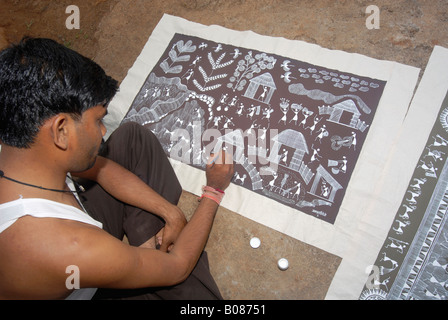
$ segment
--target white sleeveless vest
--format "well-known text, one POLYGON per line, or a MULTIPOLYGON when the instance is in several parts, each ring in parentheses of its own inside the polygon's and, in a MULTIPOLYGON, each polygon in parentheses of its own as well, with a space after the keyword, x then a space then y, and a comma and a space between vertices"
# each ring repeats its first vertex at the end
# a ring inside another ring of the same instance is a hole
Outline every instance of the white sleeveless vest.
MULTIPOLYGON (((44 199, 32 198, 34 199, 27 199, 22 198, 6 203, 0 205, 0 233, 1 233, 8 228, 21 217, 26 216, 30 216, 38 218, 57 218, 78 221, 102 228, 102 223, 99 222, 90 217, 87 213, 72 206, 44 199)), ((75 299, 88 300, 92 298, 96 291, 96 288, 84 288, 73 291, 66 299, 70 300, 75 299)), ((67 183, 72 190, 74 189, 68 178, 67 183)))

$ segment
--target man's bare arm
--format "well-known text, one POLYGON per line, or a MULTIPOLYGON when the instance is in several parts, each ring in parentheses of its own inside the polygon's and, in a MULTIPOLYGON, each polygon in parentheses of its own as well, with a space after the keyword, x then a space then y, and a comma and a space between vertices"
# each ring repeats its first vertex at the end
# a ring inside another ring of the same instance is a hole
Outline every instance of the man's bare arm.
MULTIPOLYGON (((88 279, 95 282, 94 284, 102 287, 121 288, 128 288, 152 286, 164 286, 176 284, 186 279, 193 269, 206 244, 216 213, 219 204, 209 198, 203 198, 190 221, 181 232, 173 249, 168 253, 156 250, 129 247, 124 245, 119 241, 109 239, 102 244, 98 241, 91 241, 98 244, 90 253, 101 266, 96 269, 88 268, 94 272, 88 279)), ((220 160, 206 167, 207 184, 216 188, 223 190, 227 188, 233 175, 233 165, 224 163, 220 160)))
MULTIPOLYGON (((65 269, 72 264, 78 267, 81 287, 120 288, 135 288, 173 285, 181 282, 190 274, 206 244, 218 206, 212 199, 203 198, 190 221, 181 232, 173 248, 169 253, 158 250, 130 246, 115 238, 99 228, 74 221, 61 219, 24 217, 2 233, 1 238, 9 246, 4 246, 0 252, 14 270, 4 271, 17 276, 2 279, 4 285, 0 290, 0 297, 35 298, 62 298, 70 293, 65 282, 69 276, 65 269)), ((207 167, 207 185, 224 190, 227 187, 233 174, 233 165, 214 164, 207 167)))
MULTIPOLYGON (((183 281, 189 276, 205 246, 211 229, 218 205, 213 200, 203 199, 190 221, 181 232, 175 245, 169 253, 157 250, 129 246, 101 232, 92 232, 88 239, 93 241, 88 253, 79 262, 82 287, 123 288, 136 288, 166 286, 174 285, 183 281)), ((79 247, 81 252, 86 248, 79 247)))
POLYGON ((162 218, 165 222, 164 240, 161 247, 161 251, 166 251, 168 247, 175 242, 178 235, 187 222, 182 211, 176 206, 166 200, 134 174, 113 161, 99 156, 94 167, 89 170, 79 173, 72 173, 75 176, 95 181, 100 184, 103 189, 120 201, 139 208, 157 215, 162 218))

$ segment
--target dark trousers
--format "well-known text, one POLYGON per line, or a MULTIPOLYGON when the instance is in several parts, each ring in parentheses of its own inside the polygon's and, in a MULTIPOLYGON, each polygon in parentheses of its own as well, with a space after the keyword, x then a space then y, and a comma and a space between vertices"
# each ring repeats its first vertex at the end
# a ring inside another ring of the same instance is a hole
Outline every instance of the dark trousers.
MULTIPOLYGON (((167 200, 174 204, 178 203, 182 190, 178 180, 159 142, 152 132, 135 123, 130 122, 119 127, 104 144, 101 155, 118 163, 138 176, 148 185, 167 200)), ((126 234, 130 245, 139 246, 154 236, 164 225, 164 221, 158 217, 150 213, 116 200, 96 184, 84 185, 86 191, 80 194, 80 198, 88 213, 95 219, 103 223, 103 229, 115 237, 122 240, 126 234)), ((203 252, 195 268, 186 281, 175 286, 160 288, 150 288, 126 290, 99 289, 95 297, 96 299, 179 299, 183 300, 192 299, 223 299, 209 269, 207 254, 203 252)))

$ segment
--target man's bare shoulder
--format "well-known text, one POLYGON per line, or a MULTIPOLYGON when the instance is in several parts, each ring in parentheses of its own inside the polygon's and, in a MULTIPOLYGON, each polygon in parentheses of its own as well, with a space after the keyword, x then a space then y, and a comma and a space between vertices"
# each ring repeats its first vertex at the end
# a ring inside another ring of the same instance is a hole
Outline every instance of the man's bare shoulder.
POLYGON ((111 236, 100 228, 76 221, 52 218, 37 218, 26 216, 19 219, 0 235, 0 296, 8 296, 8 291, 19 296, 34 298, 63 298, 70 293, 65 282, 70 275, 69 266, 76 266, 80 273, 80 281, 81 287, 90 287, 108 279, 101 279, 101 274, 108 278, 107 272, 103 272, 107 265, 116 265, 118 260, 122 264, 132 258, 132 251, 128 245, 111 236))

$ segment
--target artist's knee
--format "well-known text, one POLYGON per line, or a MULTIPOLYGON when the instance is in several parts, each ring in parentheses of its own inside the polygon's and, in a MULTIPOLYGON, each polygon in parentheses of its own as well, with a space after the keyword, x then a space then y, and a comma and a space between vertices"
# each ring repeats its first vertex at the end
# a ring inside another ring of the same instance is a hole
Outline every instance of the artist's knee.
POLYGON ((126 122, 118 127, 112 134, 109 139, 109 143, 119 143, 121 146, 121 148, 137 148, 143 144, 150 143, 156 138, 152 132, 141 125, 135 122, 126 122))
POLYGON ((113 131, 109 138, 102 146, 100 153, 103 156, 108 157, 112 157, 114 153, 114 150, 120 150, 120 155, 125 150, 126 150, 125 154, 130 152, 132 150, 138 148, 137 144, 142 140, 141 137, 143 133, 142 131, 145 130, 142 126, 137 123, 133 122, 126 122, 113 131))
POLYGON ((118 130, 122 131, 122 134, 127 135, 133 139, 137 138, 139 141, 143 141, 146 139, 153 140, 157 140, 157 138, 153 133, 152 131, 146 128, 140 124, 135 122, 127 122, 123 124, 116 130, 118 130))
POLYGON ((115 133, 122 135, 135 136, 133 135, 139 134, 143 134, 143 131, 148 131, 141 125, 135 122, 126 122, 118 127, 115 133))

